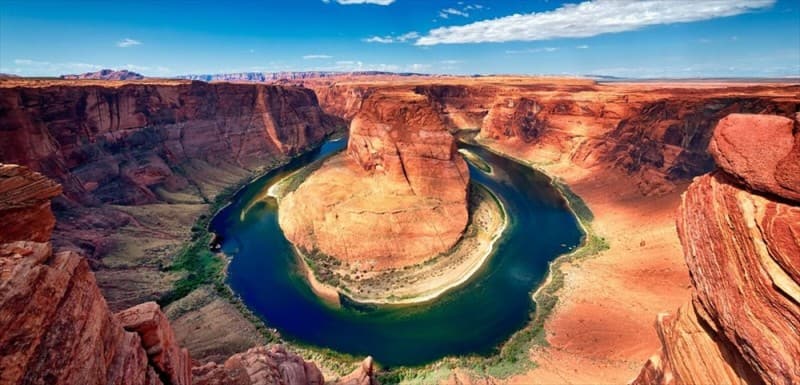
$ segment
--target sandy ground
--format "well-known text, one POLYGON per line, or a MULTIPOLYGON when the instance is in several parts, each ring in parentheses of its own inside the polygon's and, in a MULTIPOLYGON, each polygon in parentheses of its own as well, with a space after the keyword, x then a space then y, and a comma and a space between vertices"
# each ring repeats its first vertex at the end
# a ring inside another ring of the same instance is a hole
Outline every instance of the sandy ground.
MULTIPOLYGON (((531 359, 537 363, 537 369, 501 382, 516 384, 623 384, 634 378, 643 364, 660 347, 654 326, 657 312, 676 309, 690 298, 690 283, 674 222, 674 216, 685 184, 662 196, 643 196, 628 176, 604 168, 591 170, 563 161, 544 166, 545 171, 564 180, 589 206, 595 217, 592 226, 598 236, 604 237, 610 245, 610 249, 573 264, 564 265, 565 286, 558 294, 559 302, 546 324, 548 346, 532 352, 531 359)), ((537 161, 536 149, 521 151, 515 146, 494 143, 493 148, 520 158, 537 161)))

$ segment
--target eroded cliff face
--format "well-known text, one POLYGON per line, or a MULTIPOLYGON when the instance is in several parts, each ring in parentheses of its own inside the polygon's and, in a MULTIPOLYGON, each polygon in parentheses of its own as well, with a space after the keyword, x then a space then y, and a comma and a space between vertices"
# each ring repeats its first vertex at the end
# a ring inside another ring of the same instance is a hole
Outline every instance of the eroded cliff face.
POLYGON ((800 325, 800 201, 794 189, 800 181, 800 174, 783 171, 795 168, 800 151, 800 132, 797 122, 783 117, 734 114, 722 119, 714 132, 710 150, 720 169, 695 180, 684 195, 678 216, 677 224, 694 290, 692 302, 682 307, 675 316, 663 314, 658 317, 657 328, 664 348, 646 364, 634 384, 686 384, 703 383, 736 384, 792 384, 800 382, 800 341, 797 336, 800 325))
POLYGON ((468 219, 466 199, 469 174, 465 162, 456 151, 455 139, 447 130, 441 115, 426 97, 414 93, 382 91, 370 94, 351 123, 347 152, 330 159, 301 185, 281 201, 279 215, 280 225, 289 240, 306 252, 319 252, 348 262, 361 264, 364 269, 385 269, 415 264, 450 249, 461 236, 468 219))
MULTIPOLYGON (((283 346, 259 347, 233 356, 223 364, 209 363, 195 368, 186 349, 180 346, 170 323, 156 303, 148 302, 114 313, 108 307, 85 258, 71 251, 53 251, 53 245, 47 240, 53 227, 49 201, 60 193, 60 186, 40 174, 18 165, 0 164, 0 223, 13 223, 20 226, 15 232, 3 232, 4 237, 0 242, 0 331, 0 384, 24 384, 71 385, 75 384, 188 385, 192 384, 279 385, 320 385, 325 383, 320 370, 313 364, 286 350, 283 346), (17 217, 28 218, 30 222, 9 222, 17 217)), ((371 359, 367 358, 352 374, 335 383, 343 385, 369 385, 373 384, 371 359)))
POLYGON ((732 113, 773 114, 792 117, 800 104, 800 87, 793 85, 784 86, 691 84, 670 83, 662 84, 599 84, 589 80, 572 79, 500 78, 487 77, 474 79, 454 78, 432 79, 427 81, 399 80, 390 83, 366 79, 337 82, 304 82, 322 96, 319 103, 329 112, 348 119, 353 117, 360 106, 359 96, 386 89, 411 91, 428 97, 441 113, 449 129, 480 129, 479 140, 506 142, 523 150, 533 147, 544 149, 547 156, 542 163, 568 160, 587 167, 602 165, 619 169, 630 175, 644 194, 659 194, 673 190, 675 186, 713 169, 714 163, 707 149, 713 128, 720 119, 732 113))
POLYGON ((319 143, 336 128, 343 125, 341 120, 323 113, 312 91, 301 87, 171 81, 165 82, 20 81, 0 84, 0 162, 23 164, 63 184, 64 195, 55 200, 57 223, 53 242, 60 248, 77 252, 88 257, 112 309, 119 310, 145 301, 156 300, 172 289, 172 283, 180 277, 165 271, 171 256, 188 237, 192 225, 220 192, 319 143))
POLYGON ((207 199, 213 198, 214 192, 202 185, 203 172, 213 168, 255 170, 278 158, 293 155, 318 143, 335 128, 336 120, 322 113, 311 90, 295 87, 237 84, 212 84, 194 82, 167 85, 149 84, 128 84, 117 87, 81 86, 65 86, 0 88, 0 157, 4 162, 24 165, 51 177, 63 185, 65 196, 83 204, 107 203, 128 205, 169 201, 169 194, 197 193, 207 199))
MULTIPOLYGON (((188 354, 176 354, 175 345, 164 344, 160 356, 176 365, 169 368, 155 364, 151 359, 154 350, 147 350, 139 333, 125 330, 122 323, 108 308, 85 259, 72 252, 54 252, 48 238, 52 229, 52 221, 33 220, 27 223, 14 223, 27 232, 15 231, 16 236, 6 235, 0 244, 0 327, 4 331, 0 336, 0 381, 4 384, 190 384, 191 380, 185 369, 190 366, 188 354), (172 369, 183 367, 183 376, 172 369)), ((57 184, 24 167, 0 164, 0 222, 7 223, 16 217, 53 219, 48 202, 61 191, 57 184), (14 198, 25 196, 24 200, 14 198)), ((171 335, 172 331, 168 324, 154 325, 160 334, 171 335)))

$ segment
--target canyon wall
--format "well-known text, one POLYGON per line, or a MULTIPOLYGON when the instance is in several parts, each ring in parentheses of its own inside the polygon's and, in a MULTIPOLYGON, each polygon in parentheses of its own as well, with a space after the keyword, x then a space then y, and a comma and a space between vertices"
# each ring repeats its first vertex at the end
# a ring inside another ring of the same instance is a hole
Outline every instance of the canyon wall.
POLYGON ((15 223, 15 233, 5 233, 0 245, 0 327, 3 331, 0 338, 0 384, 191 384, 188 353, 174 345, 174 337, 168 324, 153 325, 126 331, 124 323, 109 310, 85 259, 72 252, 54 252, 48 238, 53 226, 53 216, 50 210, 50 199, 61 193, 60 186, 39 174, 20 166, 2 164, 0 168, 0 223, 10 223, 20 216, 31 220, 26 223, 15 223), (148 338, 150 332, 167 338, 148 338), (157 345, 158 349, 147 348, 157 345))
MULTIPOLYGON (((71 251, 55 251, 48 239, 54 223, 49 201, 62 191, 58 184, 22 166, 2 164, 0 168, 0 223, 14 223, 14 232, 2 232, 0 243, 0 331, 0 384, 25 384, 70 385, 74 384, 189 385, 323 385, 325 381, 319 369, 313 364, 286 350, 280 345, 257 347, 229 358, 224 364, 209 363, 194 366, 187 350, 180 346, 171 325, 157 304, 148 302, 114 313, 108 307, 85 258, 71 251), (26 218, 29 222, 17 222, 18 218, 26 218)), ((372 361, 368 358, 352 373, 335 383, 343 385, 372 385, 372 361)))
POLYGON ((193 181, 207 168, 231 167, 248 170, 261 169, 277 158, 294 155, 317 144, 336 127, 337 120, 321 112, 313 92, 305 88, 245 84, 210 84, 199 82, 173 84, 127 84, 116 87, 77 85, 34 87, 0 87, 0 161, 25 165, 54 179, 64 186, 64 195, 71 200, 85 204, 105 203, 130 205, 168 201, 170 195, 194 189, 207 199, 213 198, 213 192, 193 181))
POLYGON ((318 144, 335 129, 345 126, 341 120, 322 112, 312 91, 301 87, 246 84, 213 84, 183 81, 145 81, 136 82, 62 81, 12 81, 0 83, 0 162, 21 164, 54 179, 63 186, 63 194, 55 199, 57 222, 53 241, 60 249, 75 251, 87 256, 112 309, 119 310, 146 301, 157 300, 170 291, 179 276, 166 270, 172 262, 171 257, 189 237, 192 226, 221 192, 318 144))
POLYGON ((409 92, 380 91, 371 93, 360 103, 361 107, 351 123, 347 151, 328 160, 301 185, 281 201, 279 219, 281 227, 289 240, 306 252, 319 252, 350 263, 361 263, 364 269, 393 268, 415 264, 449 250, 460 238, 467 224, 467 189, 469 174, 465 161, 457 154, 455 141, 435 107, 425 96, 409 92))
POLYGON ((773 114, 792 117, 800 104, 800 85, 719 84, 643 83, 599 84, 590 80, 570 79, 486 77, 473 79, 455 78, 385 82, 365 80, 304 82, 319 95, 320 103, 327 112, 351 120, 360 108, 365 95, 381 90, 409 90, 428 97, 437 107, 450 129, 480 129, 479 140, 513 142, 521 149, 535 147, 544 148, 548 158, 539 160, 544 163, 561 161, 565 158, 584 166, 607 165, 628 173, 644 194, 658 194, 672 190, 677 185, 713 169, 714 162, 707 149, 715 123, 730 113, 773 114))
POLYGON ((717 171, 695 179, 682 198, 677 224, 694 290, 692 301, 679 309, 676 315, 660 314, 656 324, 662 344, 662 350, 647 362, 633 384, 795 384, 800 382, 800 340, 796 337, 800 326, 800 175, 800 123, 784 117, 732 114, 720 121, 713 135, 710 151, 719 167, 717 171))

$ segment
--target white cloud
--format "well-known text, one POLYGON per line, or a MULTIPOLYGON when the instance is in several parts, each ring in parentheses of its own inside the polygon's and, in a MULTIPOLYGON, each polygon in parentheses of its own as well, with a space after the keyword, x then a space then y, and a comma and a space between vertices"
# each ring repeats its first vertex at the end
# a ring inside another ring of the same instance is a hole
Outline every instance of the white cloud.
POLYGON ((14 63, 18 65, 31 66, 43 66, 50 65, 50 62, 42 61, 36 61, 29 59, 16 59, 15 58, 14 63))
POLYGON ((303 58, 305 60, 326 59, 328 59, 332 58, 332 56, 324 54, 308 54, 310 55, 304 55, 303 58))
MULTIPOLYGON (((344 5, 372 4, 386 6, 391 4, 396 0, 335 0, 336 3, 344 5)), ((330 3, 332 0, 323 0, 324 3, 330 3)))
POLYGON ((414 72, 418 72, 425 71, 431 68, 432 67, 430 64, 426 64, 414 63, 415 64, 411 64, 406 67, 407 71, 414 72))
POLYGON ((386 44, 397 43, 401 43, 416 39, 420 37, 418 33, 414 31, 397 36, 390 35, 384 36, 375 36, 364 39, 363 41, 370 43, 377 43, 386 44))
POLYGON ((341 61, 336 61, 334 67, 326 67, 320 68, 321 70, 342 71, 374 71, 397 72, 402 68, 399 65, 382 63, 365 63, 359 60, 339 60, 341 61))
POLYGON ((636 30, 646 26, 690 22, 737 15, 765 8, 774 4, 776 0, 715 0, 693 1, 658 0, 627 1, 613 0, 592 0, 576 4, 568 4, 552 11, 526 14, 516 14, 499 18, 481 21, 461 26, 444 27, 431 30, 427 35, 418 39, 415 45, 425 45, 544 40, 559 38, 574 38, 636 30))
POLYGON ((524 54, 533 53, 550 52, 554 52, 559 50, 559 48, 555 47, 544 47, 542 48, 535 48, 520 50, 506 50, 505 53, 508 54, 524 54))
POLYGON ((482 5, 476 4, 464 5, 463 2, 458 2, 458 7, 456 8, 452 7, 443 9, 438 12, 438 17, 442 19, 447 19, 451 16, 455 16, 468 17, 470 16, 469 12, 475 10, 481 10, 484 8, 482 5))
POLYGON ((442 18, 447 18, 451 15, 453 15, 465 17, 469 17, 469 14, 465 11, 460 10, 453 8, 445 8, 447 9, 443 9, 439 12, 439 16, 442 18))
POLYGON ((124 40, 118 41, 116 45, 119 47, 124 48, 140 45, 143 44, 139 41, 134 39, 129 38, 125 38, 124 40))
POLYGON ((585 45, 586 44, 582 45, 579 45, 574 48, 578 49, 588 49, 589 47, 589 45, 585 45))

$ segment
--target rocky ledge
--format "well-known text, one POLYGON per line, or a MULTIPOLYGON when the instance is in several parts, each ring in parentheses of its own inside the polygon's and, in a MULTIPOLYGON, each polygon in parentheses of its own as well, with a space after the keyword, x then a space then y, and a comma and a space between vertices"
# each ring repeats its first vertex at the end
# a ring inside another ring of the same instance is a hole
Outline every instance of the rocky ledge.
MULTIPOLYGON (((115 314, 109 308, 96 283, 86 259, 72 251, 54 252, 49 239, 54 223, 49 201, 62 191, 58 184, 22 166, 2 164, 0 168, 0 223, 18 225, 12 233, 4 230, 0 245, 0 374, 0 384, 46 384, 50 385, 93 384, 203 385, 207 384, 262 385, 320 385, 325 383, 320 370, 313 364, 286 350, 281 346, 259 347, 232 357, 223 365, 210 363, 194 368, 187 350, 179 346, 173 329, 157 304, 151 302, 138 305, 115 314)), ((336 383, 346 385, 372 385, 372 362, 369 358, 352 373, 336 383)))
POLYGON ((633 384, 794 384, 800 382, 800 340, 796 337, 800 326, 800 200, 798 194, 800 183, 800 128, 798 122, 784 117, 756 115, 732 114, 720 121, 713 135, 709 151, 721 169, 696 179, 683 196, 677 224, 694 290, 692 301, 679 309, 676 315, 660 314, 656 325, 662 344, 662 350, 649 360, 633 384))
POLYGON ((466 163, 457 152, 454 137, 448 132, 440 114, 425 96, 408 92, 384 91, 368 95, 351 124, 347 151, 328 160, 293 192, 289 193, 281 202, 279 212, 280 225, 289 240, 305 253, 323 254, 355 265, 361 271, 381 270, 413 265, 447 251, 459 240, 467 224, 467 189, 469 175, 466 163))

